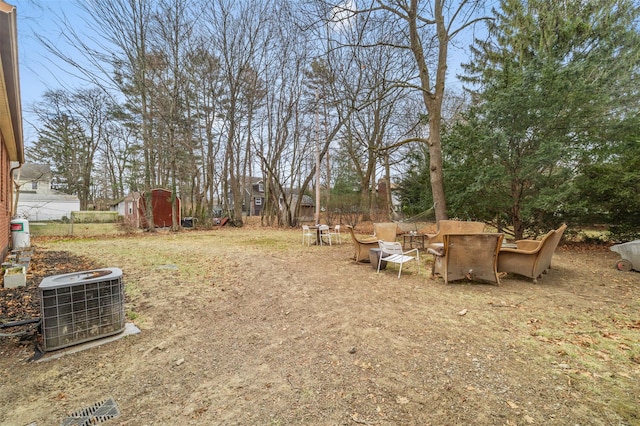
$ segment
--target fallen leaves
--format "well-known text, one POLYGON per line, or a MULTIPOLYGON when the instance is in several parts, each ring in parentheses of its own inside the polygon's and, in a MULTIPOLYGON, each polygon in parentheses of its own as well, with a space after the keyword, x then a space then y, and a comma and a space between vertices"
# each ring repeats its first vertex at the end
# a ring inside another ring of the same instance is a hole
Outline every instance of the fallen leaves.
POLYGON ((95 269, 95 265, 86 258, 72 255, 67 252, 57 251, 40 251, 35 249, 30 260, 26 286, 8 289, 0 288, 0 324, 25 319, 36 318, 40 316, 40 299, 38 287, 43 277, 86 270, 95 269))

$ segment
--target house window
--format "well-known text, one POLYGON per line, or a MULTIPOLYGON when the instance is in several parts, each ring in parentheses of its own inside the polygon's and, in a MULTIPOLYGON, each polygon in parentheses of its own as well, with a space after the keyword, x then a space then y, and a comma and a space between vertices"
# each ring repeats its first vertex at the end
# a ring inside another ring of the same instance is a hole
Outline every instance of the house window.
POLYGON ((255 201, 255 205, 261 205, 262 203, 262 198, 256 198, 255 201))
POLYGON ((37 190, 38 188, 38 181, 32 181, 31 184, 31 189, 33 190, 37 190))
POLYGON ((260 192, 264 192, 264 185, 263 183, 259 183, 258 186, 258 191, 260 192))

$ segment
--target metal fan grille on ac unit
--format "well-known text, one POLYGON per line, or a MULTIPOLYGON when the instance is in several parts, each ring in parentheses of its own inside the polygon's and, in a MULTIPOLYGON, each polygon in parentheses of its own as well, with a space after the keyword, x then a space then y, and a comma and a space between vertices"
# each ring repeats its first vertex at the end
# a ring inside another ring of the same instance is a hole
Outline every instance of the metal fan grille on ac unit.
POLYGON ((47 277, 40 283, 42 321, 43 349, 47 351, 53 350, 112 335, 124 330, 125 324, 124 297, 124 285, 122 281, 122 271, 117 268, 105 269, 47 277))

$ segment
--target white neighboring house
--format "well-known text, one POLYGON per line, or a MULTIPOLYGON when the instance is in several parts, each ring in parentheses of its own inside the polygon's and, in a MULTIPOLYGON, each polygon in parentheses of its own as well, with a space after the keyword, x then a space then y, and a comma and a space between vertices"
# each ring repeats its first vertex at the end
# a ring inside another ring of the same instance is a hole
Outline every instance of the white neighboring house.
POLYGON ((17 196, 16 216, 25 218, 31 221, 43 221, 58 220, 71 217, 71 211, 80 211, 80 202, 77 196, 65 194, 51 188, 52 172, 48 165, 29 163, 25 163, 22 167, 13 171, 14 185, 14 201, 17 196))
POLYGON ((142 206, 141 203, 141 194, 138 192, 132 192, 124 198, 118 201, 110 206, 110 211, 117 211, 119 216, 123 217, 126 224, 136 228, 140 228, 140 210, 142 206))

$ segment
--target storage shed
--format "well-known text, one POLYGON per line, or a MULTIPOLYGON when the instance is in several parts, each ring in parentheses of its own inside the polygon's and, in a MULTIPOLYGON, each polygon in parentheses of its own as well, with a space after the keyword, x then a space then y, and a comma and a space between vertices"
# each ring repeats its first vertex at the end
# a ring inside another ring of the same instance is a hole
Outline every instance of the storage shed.
MULTIPOLYGON (((173 215, 171 201, 171 190, 158 188, 151 191, 151 195, 153 210, 153 219, 155 227, 159 228, 166 227, 171 227, 173 223, 173 215)), ((148 225, 145 212, 146 210, 146 197, 144 196, 139 199, 139 208, 141 227, 148 228, 148 225)), ((177 218, 176 222, 179 226, 181 222, 180 203, 180 199, 176 198, 176 212, 177 218)))

